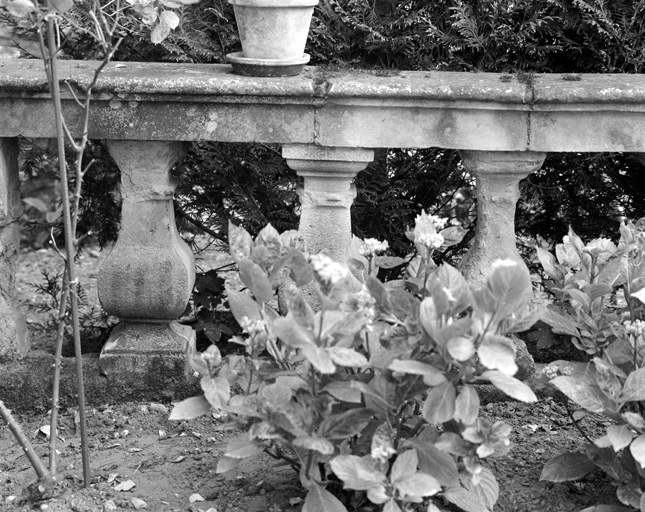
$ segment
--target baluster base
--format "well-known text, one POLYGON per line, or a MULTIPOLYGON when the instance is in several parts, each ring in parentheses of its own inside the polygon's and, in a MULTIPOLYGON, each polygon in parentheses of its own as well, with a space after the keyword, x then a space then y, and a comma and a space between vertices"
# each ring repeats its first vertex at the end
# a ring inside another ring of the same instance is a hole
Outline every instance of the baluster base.
POLYGON ((116 385, 123 386, 141 379, 159 381, 160 386, 167 387, 184 382, 192 373, 189 364, 190 355, 194 353, 196 340, 195 333, 191 328, 174 321, 157 323, 122 321, 112 332, 99 357, 99 367, 102 373, 116 385))

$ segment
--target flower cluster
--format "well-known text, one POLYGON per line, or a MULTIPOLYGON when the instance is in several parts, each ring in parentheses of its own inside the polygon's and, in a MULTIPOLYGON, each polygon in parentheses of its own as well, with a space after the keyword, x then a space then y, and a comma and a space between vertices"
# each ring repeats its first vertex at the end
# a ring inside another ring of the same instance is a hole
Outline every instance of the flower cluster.
POLYGON ((428 250, 435 250, 440 248, 444 243, 444 238, 442 234, 438 232, 446 227, 447 219, 432 215, 428 215, 423 211, 417 217, 415 227, 413 232, 414 241, 418 250, 420 245, 428 250))
POLYGON ((310 261, 314 271, 320 281, 325 284, 333 286, 349 276, 349 270, 346 266, 334 261, 329 257, 321 252, 310 256, 310 261))
POLYGON ((385 252, 389 247, 388 241, 380 241, 373 238, 368 238, 363 241, 362 246, 359 250, 360 254, 368 258, 380 253, 385 252))

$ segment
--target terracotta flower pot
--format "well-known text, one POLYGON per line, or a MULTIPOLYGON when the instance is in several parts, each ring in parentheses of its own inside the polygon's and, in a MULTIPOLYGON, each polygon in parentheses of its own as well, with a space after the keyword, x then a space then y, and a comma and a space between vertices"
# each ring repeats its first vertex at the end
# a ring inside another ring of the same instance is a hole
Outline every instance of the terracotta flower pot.
POLYGON ((261 76, 286 76, 298 74, 309 60, 309 56, 304 51, 314 6, 318 3, 318 0, 228 0, 234 7, 235 15, 242 45, 242 52, 226 55, 235 72, 246 75, 261 76))

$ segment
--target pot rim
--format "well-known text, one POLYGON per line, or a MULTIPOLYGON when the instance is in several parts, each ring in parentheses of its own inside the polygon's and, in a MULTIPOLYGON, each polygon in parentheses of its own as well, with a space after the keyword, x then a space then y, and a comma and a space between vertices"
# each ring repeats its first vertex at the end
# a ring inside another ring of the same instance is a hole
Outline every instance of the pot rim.
POLYGON ((228 0, 229 3, 233 5, 242 6, 264 8, 276 8, 293 7, 297 8, 306 7, 312 7, 318 4, 320 0, 228 0))

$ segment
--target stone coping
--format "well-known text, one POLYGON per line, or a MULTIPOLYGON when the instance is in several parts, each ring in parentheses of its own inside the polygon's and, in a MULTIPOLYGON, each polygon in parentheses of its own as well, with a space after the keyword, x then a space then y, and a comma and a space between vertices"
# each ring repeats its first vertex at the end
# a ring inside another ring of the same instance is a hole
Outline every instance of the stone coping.
MULTIPOLYGON (((105 67, 98 82, 90 122, 90 137, 100 139, 169 140, 213 140, 225 142, 303 143, 324 146, 377 148, 382 147, 441 147, 490 151, 620 151, 645 152, 645 132, 640 128, 645 121, 645 76, 630 74, 537 74, 533 75, 429 71, 354 71, 309 67, 298 77, 259 78, 234 75, 229 65, 114 62, 105 67)), ((53 115, 42 64, 39 60, 0 59, 0 136, 54 137, 53 115)), ((91 61, 60 61, 61 78, 82 86, 88 84, 98 63, 91 61)), ((82 117, 66 88, 64 108, 71 131, 79 133, 82 117)))

